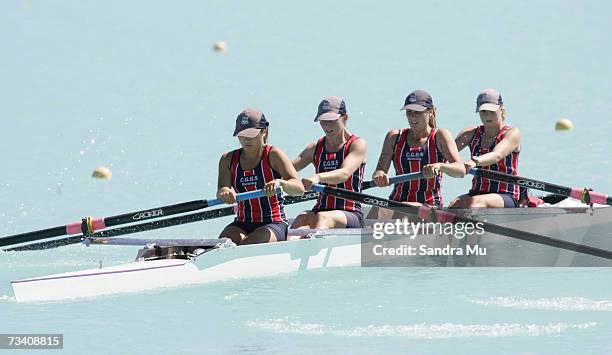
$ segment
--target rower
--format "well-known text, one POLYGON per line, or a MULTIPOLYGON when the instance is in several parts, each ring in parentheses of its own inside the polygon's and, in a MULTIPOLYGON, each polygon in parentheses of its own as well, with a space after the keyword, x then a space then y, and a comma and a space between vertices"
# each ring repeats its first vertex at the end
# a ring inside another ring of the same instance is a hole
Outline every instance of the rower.
POLYGON ((218 189, 217 196, 227 204, 236 204, 236 193, 263 189, 266 196, 250 200, 241 200, 237 206, 237 215, 234 221, 224 228, 219 238, 229 238, 236 244, 266 243, 286 240, 288 229, 288 223, 284 210, 282 193, 275 193, 278 186, 290 195, 301 195, 305 191, 297 173, 286 154, 278 148, 267 144, 269 133, 269 123, 262 112, 256 109, 249 108, 241 112, 237 117, 233 136, 238 137, 241 148, 223 154, 219 162, 218 189))
MULTIPOLYGON (((489 88, 481 91, 476 100, 476 111, 480 117, 482 125, 468 127, 461 131, 456 138, 456 143, 459 150, 469 146, 471 155, 471 160, 464 162, 466 170, 476 167, 486 170, 495 171, 513 175, 517 175, 521 136, 519 129, 505 123, 506 113, 501 94, 497 90, 489 88)), ((515 184, 505 183, 475 176, 472 180, 472 186, 468 193, 457 198, 451 203, 450 208, 499 208, 518 207, 525 191, 515 184)))
MULTIPOLYGON (((450 132, 446 129, 437 127, 436 120, 436 109, 431 96, 424 90, 415 90, 408 95, 401 110, 405 110, 407 120, 410 128, 390 130, 386 135, 376 169, 372 176, 377 186, 384 187, 390 185, 387 173, 392 161, 397 175, 422 171, 424 178, 395 185, 389 199, 415 206, 420 206, 424 205, 442 207, 443 203, 441 187, 442 172, 454 177, 462 178, 466 173, 454 140, 450 132)), ((368 218, 392 218, 386 212, 373 208, 368 218)))
MULTIPOLYGON (((314 121, 320 123, 325 135, 316 141, 308 145, 293 161, 293 165, 298 172, 310 164, 315 166, 315 175, 302 179, 305 189, 309 191, 312 185, 321 183, 340 188, 360 192, 365 168, 367 144, 365 140, 348 132, 346 127, 349 117, 344 100, 336 96, 328 96, 321 101, 314 121)), ((313 209, 299 214, 293 223, 291 228, 314 228, 318 229, 341 228, 359 228, 364 226, 361 203, 342 199, 326 194, 320 194, 313 209)))

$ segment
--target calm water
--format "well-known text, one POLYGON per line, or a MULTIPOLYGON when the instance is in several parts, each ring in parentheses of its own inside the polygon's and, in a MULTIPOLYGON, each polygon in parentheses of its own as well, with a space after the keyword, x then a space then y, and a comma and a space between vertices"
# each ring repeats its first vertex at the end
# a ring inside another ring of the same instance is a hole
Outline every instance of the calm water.
MULTIPOLYGON (((399 109, 407 93, 419 87, 430 91, 438 108, 438 124, 454 132, 479 121, 473 112, 475 95, 486 86, 501 90, 509 113, 508 121, 522 130, 521 174, 568 186, 589 186, 600 191, 612 193, 609 107, 611 92, 612 43, 609 39, 612 6, 609 2, 519 1, 452 3, 438 0, 426 3, 348 1, 295 3, 275 2, 43 1, 12 1, 0 2, 1 75, 0 134, 4 173, 0 177, 0 236, 64 224, 88 215, 106 216, 155 206, 215 196, 217 157, 238 144, 231 136, 235 115, 247 106, 260 107, 271 121, 271 141, 293 156, 322 133, 313 120, 318 102, 324 95, 341 95, 347 100, 351 130, 369 141, 367 175, 372 174, 386 130, 408 125, 399 109), (92 169, 105 164, 114 172, 110 182, 90 179, 92 169), (554 132, 554 123, 563 116, 573 120, 576 129, 562 134, 554 132), (227 53, 214 53, 211 45, 221 39, 229 44, 227 53)), ((135 248, 87 248, 79 245, 47 251, 0 254, 0 332, 64 332, 66 353, 79 353, 222 352, 464 352, 550 353, 586 351, 605 354, 612 352, 612 275, 610 269, 338 269, 257 280, 232 281, 185 288, 75 302, 17 304, 12 298, 9 280, 133 259, 135 248)), ((175 237, 214 235, 230 218, 163 230, 149 235, 175 237)), ((445 179, 445 200, 467 191, 469 180, 445 179)), ((292 215, 308 206, 293 206, 288 209, 292 215)))

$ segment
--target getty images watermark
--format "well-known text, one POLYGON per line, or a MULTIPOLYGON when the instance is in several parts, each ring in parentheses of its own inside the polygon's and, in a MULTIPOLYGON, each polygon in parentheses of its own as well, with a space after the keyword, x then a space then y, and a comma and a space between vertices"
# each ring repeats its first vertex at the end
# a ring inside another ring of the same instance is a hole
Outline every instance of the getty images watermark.
POLYGON ((587 247, 600 248, 612 237, 612 231, 609 227, 612 214, 609 209, 601 208, 578 210, 569 213, 564 209, 541 208, 535 209, 481 209, 459 210, 452 214, 452 218, 446 218, 443 210, 436 211, 437 222, 428 222, 415 216, 407 216, 411 219, 376 220, 361 230, 361 256, 362 266, 472 266, 495 267, 611 267, 612 263, 609 259, 584 252, 587 247))
POLYGON ((462 256, 480 256, 487 255, 487 249, 477 244, 478 238, 486 233, 482 222, 459 222, 455 223, 427 222, 423 221, 415 222, 404 219, 399 219, 392 221, 376 222, 372 225, 372 229, 362 234, 362 266, 429 266, 447 257, 462 256))

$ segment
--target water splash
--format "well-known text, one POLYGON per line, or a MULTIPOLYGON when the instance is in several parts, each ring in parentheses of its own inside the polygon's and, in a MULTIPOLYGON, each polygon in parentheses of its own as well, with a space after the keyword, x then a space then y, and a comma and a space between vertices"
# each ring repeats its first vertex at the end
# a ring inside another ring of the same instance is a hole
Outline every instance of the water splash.
POLYGON ((496 297, 492 298, 471 300, 471 302, 479 305, 488 306, 494 306, 507 308, 520 309, 552 310, 559 311, 612 311, 612 300, 594 300, 582 297, 565 297, 543 298, 533 299, 517 297, 496 297))
POLYGON ((4 295, 0 295, 0 301, 16 301, 15 297, 14 296, 4 295))
POLYGON ((237 293, 233 293, 228 295, 227 295, 223 297, 223 299, 228 301, 233 299, 239 296, 239 294, 237 293))
POLYGON ((596 322, 576 324, 558 323, 536 324, 503 323, 487 324, 459 324, 453 323, 431 324, 426 323, 403 325, 374 325, 351 327, 342 327, 313 323, 304 323, 297 321, 290 321, 286 319, 272 319, 266 320, 247 321, 247 326, 253 328, 280 334, 329 335, 348 337, 398 337, 418 339, 440 339, 474 337, 505 337, 528 336, 556 335, 572 329, 584 330, 597 326, 596 322))

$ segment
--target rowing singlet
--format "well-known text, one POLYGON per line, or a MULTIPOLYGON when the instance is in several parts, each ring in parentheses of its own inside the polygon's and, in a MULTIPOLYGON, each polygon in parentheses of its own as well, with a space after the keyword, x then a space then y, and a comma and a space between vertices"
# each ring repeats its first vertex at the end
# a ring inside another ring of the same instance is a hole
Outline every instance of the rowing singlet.
MULTIPOLYGON (((266 182, 281 178, 281 175, 272 168, 269 161, 269 154, 272 146, 266 145, 261 160, 254 169, 245 171, 240 167, 240 159, 241 149, 234 150, 232 153, 231 166, 230 164, 232 186, 236 192, 241 193, 254 190, 263 189, 266 182)), ((281 194, 276 194, 275 196, 269 197, 266 196, 255 199, 239 201, 236 219, 237 222, 246 222, 265 223, 286 221, 286 217, 283 204, 284 200, 281 194)))
MULTIPOLYGON (((340 168, 346 156, 348 155, 351 144, 359 138, 355 135, 351 135, 347 141, 341 146, 337 152, 327 152, 325 149, 325 136, 319 139, 316 146, 313 162, 317 173, 329 172, 340 168)), ((343 210, 361 213, 361 203, 348 200, 342 199, 326 194, 319 194, 316 204, 313 209, 314 211, 329 210, 343 210)), ((363 163, 345 182, 336 185, 332 184, 326 184, 330 186, 345 189, 351 191, 361 192, 365 163, 363 163)))
MULTIPOLYGON (((408 145, 408 137, 409 129, 404 129, 399 132, 394 148, 393 164, 397 175, 420 172, 426 164, 443 163, 447 161, 438 149, 436 143, 436 128, 432 128, 430 133, 425 143, 420 147, 413 148, 408 145)), ((434 178, 428 179, 420 179, 396 184, 389 198, 392 200, 400 202, 419 202, 434 206, 442 207, 443 203, 441 189, 442 174, 434 178)))
MULTIPOLYGON (((471 193, 497 193, 510 194, 519 202, 521 192, 518 185, 495 181, 485 178, 474 176, 472 182, 471 193)), ((497 144, 502 140, 504 135, 512 126, 508 125, 504 125, 500 132, 496 137, 494 143, 489 147, 482 147, 481 143, 484 132, 484 126, 480 125, 477 129, 470 143, 471 156, 480 156, 492 151, 497 144)), ((511 153, 503 159, 492 165, 479 167, 481 169, 495 171, 512 175, 517 175, 519 151, 511 153)))

